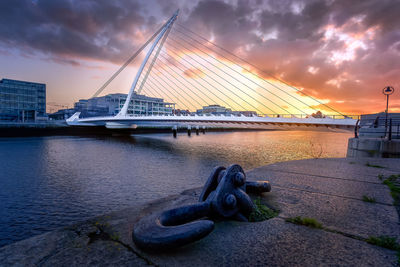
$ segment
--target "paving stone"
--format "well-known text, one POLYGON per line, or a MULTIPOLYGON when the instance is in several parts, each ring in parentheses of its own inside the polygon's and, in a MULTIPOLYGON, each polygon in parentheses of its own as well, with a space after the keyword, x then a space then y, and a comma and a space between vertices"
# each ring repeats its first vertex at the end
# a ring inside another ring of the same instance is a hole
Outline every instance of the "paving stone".
POLYGON ((298 189, 349 198, 354 198, 362 200, 364 196, 373 197, 377 202, 391 205, 393 202, 393 198, 391 197, 389 188, 385 185, 377 177, 375 178, 376 182, 375 183, 356 180, 348 180, 340 178, 335 178, 314 176, 277 171, 266 168, 259 168, 252 171, 247 175, 249 180, 269 180, 273 186, 277 186, 285 188, 289 188, 298 189))
POLYGON ((323 224, 324 227, 357 236, 365 237, 387 235, 396 237, 400 240, 399 216, 394 206, 382 205, 350 199, 346 199, 317 193, 313 193, 296 190, 290 190, 282 188, 274 188, 272 185, 273 191, 265 195, 265 200, 281 210, 280 216, 286 218, 290 218, 298 216, 314 218, 323 224))
POLYGON ((145 253, 145 255, 158 265, 163 266, 322 266, 394 266, 396 261, 396 252, 373 246, 364 242, 321 230, 313 229, 288 223, 280 219, 273 219, 267 221, 256 223, 222 222, 217 224, 215 229, 210 235, 196 243, 189 245, 174 252, 155 254, 157 253, 145 253))
POLYGON ((376 178, 380 174, 387 176, 394 174, 400 174, 400 159, 383 159, 365 158, 357 159, 347 158, 327 159, 322 159, 301 160, 276 163, 254 169, 255 171, 259 169, 267 170, 273 170, 287 172, 292 172, 298 174, 315 175, 325 177, 332 177, 348 179, 353 179, 359 181, 365 181, 376 182, 376 178), (384 168, 366 167, 367 162, 373 165, 383 166, 384 168))

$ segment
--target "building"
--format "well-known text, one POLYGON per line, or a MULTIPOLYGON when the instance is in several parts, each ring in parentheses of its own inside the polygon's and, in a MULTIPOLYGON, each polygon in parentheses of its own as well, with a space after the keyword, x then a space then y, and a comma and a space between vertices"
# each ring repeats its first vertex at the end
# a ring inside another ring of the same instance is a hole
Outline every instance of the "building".
POLYGON ((223 115, 227 116, 230 115, 239 116, 243 116, 241 115, 248 117, 257 116, 257 112, 253 111, 233 111, 229 108, 224 107, 216 104, 213 105, 205 106, 204 105, 202 109, 199 109, 195 112, 199 115, 203 115, 201 114, 208 115, 223 115))
POLYGON ((47 119, 46 114, 46 85, 41 83, 37 83, 7 79, 2 79, 0 82, 0 121, 24 122, 41 120, 43 119, 47 119))
POLYGON ((202 109, 199 109, 195 112, 198 114, 204 114, 221 115, 226 115, 231 114, 232 110, 216 104, 213 105, 205 106, 204 105, 202 109))
MULTIPOLYGON (((104 96, 87 99, 82 99, 75 103, 73 109, 64 109, 50 115, 51 119, 64 119, 71 116, 71 113, 81 112, 81 117, 108 116, 113 116, 119 113, 123 106, 127 98, 127 94, 115 93, 117 94, 109 94, 104 96)), ((168 115, 173 114, 173 110, 175 109, 175 104, 166 102, 163 99, 145 96, 134 93, 130 102, 128 109, 128 114, 135 115, 168 115)))

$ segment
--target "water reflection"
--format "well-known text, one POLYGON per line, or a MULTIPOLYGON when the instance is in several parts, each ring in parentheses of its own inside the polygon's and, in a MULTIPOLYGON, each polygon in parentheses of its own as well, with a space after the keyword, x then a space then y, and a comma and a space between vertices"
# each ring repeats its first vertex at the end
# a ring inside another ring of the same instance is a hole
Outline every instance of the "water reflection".
POLYGON ((240 163, 246 170, 277 161, 310 158, 320 154, 321 157, 345 157, 347 140, 352 133, 267 131, 263 132, 210 133, 204 135, 188 137, 180 134, 177 139, 165 134, 145 135, 130 137, 88 138, 68 137, 18 138, 4 138, 0 140, 0 246, 91 217, 168 195, 178 193, 188 188, 202 186, 213 166, 240 163))

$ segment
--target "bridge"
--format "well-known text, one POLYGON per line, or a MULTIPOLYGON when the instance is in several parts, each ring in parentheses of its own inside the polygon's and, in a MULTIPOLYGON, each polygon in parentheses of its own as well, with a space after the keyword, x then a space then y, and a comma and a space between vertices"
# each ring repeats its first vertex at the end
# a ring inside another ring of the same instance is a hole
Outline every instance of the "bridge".
POLYGON ((203 37, 183 25, 176 23, 179 9, 97 90, 93 97, 99 96, 108 85, 142 52, 147 51, 133 81, 126 100, 118 113, 114 116, 80 118, 79 111, 66 120, 69 126, 100 126, 112 129, 153 128, 210 128, 214 127, 225 128, 266 129, 289 126, 294 127, 322 127, 352 129, 356 124, 358 117, 343 114, 328 105, 326 101, 320 100, 291 85, 280 78, 266 72, 222 47, 203 37), (134 104, 133 96, 142 93, 152 97, 165 99, 176 104, 179 110, 185 110, 184 114, 141 114, 137 115, 129 113, 129 106, 134 104), (216 104, 228 108, 233 112, 223 115, 199 114, 192 112, 202 107, 216 104))

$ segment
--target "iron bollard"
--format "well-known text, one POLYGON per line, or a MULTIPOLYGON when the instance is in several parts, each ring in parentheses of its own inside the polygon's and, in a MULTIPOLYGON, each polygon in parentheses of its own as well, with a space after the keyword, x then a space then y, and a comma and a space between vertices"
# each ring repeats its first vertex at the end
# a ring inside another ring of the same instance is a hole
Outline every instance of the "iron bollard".
POLYGON ((163 250, 172 249, 198 240, 208 235, 214 228, 214 223, 212 219, 232 219, 242 221, 248 221, 249 215, 254 209, 254 204, 246 192, 261 193, 270 191, 271 187, 268 181, 246 182, 246 176, 242 168, 238 165, 232 165, 226 169, 225 167, 216 167, 209 177, 200 195, 198 204, 184 206, 154 214, 143 218, 135 224, 132 234, 132 238, 135 244, 139 247, 146 250, 163 250))
POLYGON ((173 133, 173 137, 176 138, 177 136, 177 126, 174 126, 172 129, 173 133))

